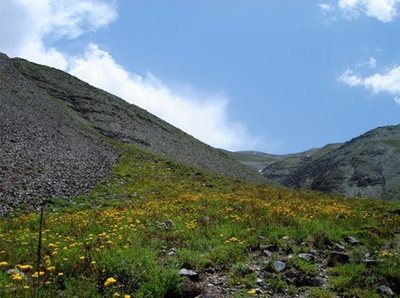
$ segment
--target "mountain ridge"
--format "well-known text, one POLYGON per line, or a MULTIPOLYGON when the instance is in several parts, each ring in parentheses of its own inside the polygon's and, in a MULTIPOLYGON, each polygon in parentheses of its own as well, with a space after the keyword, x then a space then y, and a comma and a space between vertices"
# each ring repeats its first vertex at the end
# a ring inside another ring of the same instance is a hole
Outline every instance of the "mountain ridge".
MULTIPOLYGON (((344 195, 348 197, 368 197, 390 199, 400 199, 400 172, 398 168, 400 164, 400 125, 392 125, 373 129, 344 143, 329 144, 321 148, 313 149, 300 153, 280 156, 272 163, 268 164, 261 172, 266 177, 284 186, 295 188, 305 188, 344 195)), ((231 155, 246 165, 246 161, 239 159, 236 152, 231 155)))

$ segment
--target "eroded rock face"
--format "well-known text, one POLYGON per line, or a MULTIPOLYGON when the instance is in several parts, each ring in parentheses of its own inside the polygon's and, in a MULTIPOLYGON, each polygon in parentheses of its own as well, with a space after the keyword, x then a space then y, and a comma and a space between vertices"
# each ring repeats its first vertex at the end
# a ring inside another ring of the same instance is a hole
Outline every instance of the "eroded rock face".
POLYGON ((264 176, 288 187, 301 188, 308 188, 325 192, 341 194, 351 197, 369 197, 389 199, 400 199, 400 125, 377 128, 366 133, 343 144, 335 144, 311 151, 306 156, 302 153, 298 154, 294 163, 290 158, 284 158, 263 169, 264 176))
POLYGON ((34 208, 38 202, 38 198, 59 197, 69 197, 86 191, 92 187, 100 180, 108 175, 112 166, 118 158, 118 154, 107 144, 94 135, 83 123, 75 120, 73 113, 68 113, 60 102, 51 98, 25 79, 18 71, 10 59, 4 55, 0 55, 0 215, 7 213, 22 204, 26 207, 34 208))

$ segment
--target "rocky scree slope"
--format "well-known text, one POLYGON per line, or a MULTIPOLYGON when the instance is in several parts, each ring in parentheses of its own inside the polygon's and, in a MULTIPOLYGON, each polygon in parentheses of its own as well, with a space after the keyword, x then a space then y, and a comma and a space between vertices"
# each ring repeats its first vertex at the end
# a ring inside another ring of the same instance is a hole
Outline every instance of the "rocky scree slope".
POLYGON ((267 181, 262 175, 242 165, 225 153, 201 142, 144 110, 106 92, 96 88, 60 70, 32 63, 22 59, 11 59, 1 53, 0 58, 0 197, 2 205, 1 214, 17 206, 34 205, 35 198, 58 196, 67 197, 83 192, 91 187, 108 174, 119 156, 103 139, 102 134, 118 141, 136 145, 149 152, 156 153, 176 161, 196 167, 202 170, 208 170, 242 179, 267 181))
POLYGON ((23 76, 36 85, 50 96, 64 102, 82 118, 86 120, 90 125, 103 134, 115 140, 136 145, 147 151, 161 155, 176 161, 203 169, 243 179, 266 181, 262 176, 242 165, 222 151, 214 148, 203 143, 191 136, 148 112, 113 95, 90 85, 62 71, 52 68, 35 64, 22 59, 14 59, 14 64, 23 76))
POLYGON ((389 199, 400 199, 400 125, 377 128, 366 133, 343 144, 328 145, 296 163, 284 163, 288 161, 284 159, 268 166, 262 172, 265 177, 278 182, 285 186, 299 188, 308 188, 325 192, 341 194, 350 197, 371 197, 389 199))
POLYGON ((56 196, 65 197, 70 196, 83 192, 94 185, 109 173, 118 156, 109 145, 99 139, 90 130, 85 128, 84 123, 75 117, 74 113, 70 112, 62 102, 53 98, 20 74, 13 61, 6 56, 0 53, 0 215, 12 211, 18 206, 36 206, 38 198, 56 196))

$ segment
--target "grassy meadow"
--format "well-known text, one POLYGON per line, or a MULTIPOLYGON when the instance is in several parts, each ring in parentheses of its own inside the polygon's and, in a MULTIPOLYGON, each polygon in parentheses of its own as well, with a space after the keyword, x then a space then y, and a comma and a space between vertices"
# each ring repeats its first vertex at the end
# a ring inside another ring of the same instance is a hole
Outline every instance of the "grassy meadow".
POLYGON ((121 159, 114 168, 111 176, 86 195, 82 195, 68 201, 59 199, 45 209, 43 233, 42 261, 39 270, 36 269, 39 213, 28 213, 0 219, 0 297, 96 297, 193 297, 197 291, 206 293, 213 297, 283 296, 326 297, 380 297, 379 287, 386 284, 399 296, 400 290, 400 204, 376 200, 350 199, 308 191, 298 191, 243 182, 177 164, 127 145, 120 145, 121 159), (326 266, 329 253, 342 246, 342 251, 350 256, 348 261, 326 266), (194 270, 199 274, 199 281, 191 282, 178 274, 182 268, 194 270), (274 261, 283 261, 287 267, 279 273, 271 267, 274 261), (351 244, 344 240, 350 235, 361 243, 351 244), (313 260, 305 260, 298 256, 302 254, 313 254, 313 260), (217 287, 220 280, 225 284, 217 287))

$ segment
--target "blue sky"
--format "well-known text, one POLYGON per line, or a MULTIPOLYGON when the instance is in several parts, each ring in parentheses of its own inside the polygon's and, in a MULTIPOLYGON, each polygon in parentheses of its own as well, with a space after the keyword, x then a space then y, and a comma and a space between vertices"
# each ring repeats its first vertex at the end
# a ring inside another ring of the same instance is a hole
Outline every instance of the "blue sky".
MULTIPOLYGON (((59 15, 58 19, 37 25, 39 29, 31 37, 35 55, 25 53, 16 46, 10 47, 11 42, 0 44, 0 50, 12 56, 19 56, 61 68, 99 87, 103 88, 147 109, 211 145, 234 150, 251 149, 274 153, 296 152, 330 143, 345 141, 375 127, 399 123, 400 105, 400 52, 398 0, 291 1, 287 0, 213 0, 193 1, 175 0, 117 1, 83 0, 87 5, 68 12, 74 0, 61 0, 68 5, 58 7, 49 0, 42 0, 42 10, 30 7, 27 0, 6 0, 9 4, 0 9, 0 15, 24 11, 33 19, 48 14, 59 15)), ((4 36, 18 36, 17 32, 7 32, 0 30, 4 36)), ((24 41, 12 41, 22 47, 24 41)))

